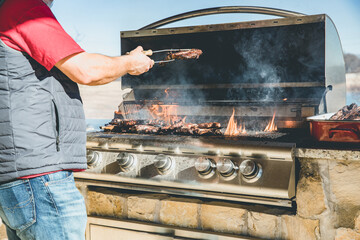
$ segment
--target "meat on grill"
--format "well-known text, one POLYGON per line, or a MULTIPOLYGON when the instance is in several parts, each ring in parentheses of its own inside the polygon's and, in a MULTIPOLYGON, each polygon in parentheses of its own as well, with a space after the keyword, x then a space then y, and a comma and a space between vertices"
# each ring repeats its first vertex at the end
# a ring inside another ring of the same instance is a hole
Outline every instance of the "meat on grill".
POLYGON ((99 128, 105 131, 113 131, 115 127, 115 125, 108 125, 104 126, 102 126, 99 128))
POLYGON ((198 59, 201 54, 203 53, 202 50, 198 49, 189 49, 191 50, 187 50, 170 53, 167 55, 166 60, 177 59, 182 59, 180 60, 187 59, 198 59))
POLYGON ((160 126, 164 126, 166 125, 165 121, 157 119, 153 119, 155 120, 149 120, 148 125, 162 127, 160 126))
POLYGON ((202 123, 198 124, 198 127, 201 128, 221 128, 221 124, 217 122, 212 122, 208 123, 202 123))
POLYGON ((219 130, 221 129, 215 129, 213 128, 203 129, 198 128, 194 130, 194 134, 197 135, 201 136, 208 135, 222 135, 221 131, 219 130))
POLYGON ((144 121, 138 120, 126 120, 114 118, 110 123, 110 125, 114 125, 118 126, 129 127, 139 124, 140 124, 144 121))
POLYGON ((148 120, 132 120, 114 119, 107 125, 100 128, 107 132, 129 133, 150 134, 168 134, 191 135, 203 136, 206 135, 221 135, 221 124, 216 122, 204 123, 197 124, 189 123, 185 123, 181 120, 170 125, 165 125, 164 121, 148 120))
POLYGON ((339 111, 332 116, 331 115, 330 120, 360 120, 360 106, 354 103, 350 104, 352 105, 348 105, 339 110, 339 111))
POLYGON ((159 131, 159 127, 157 127, 149 125, 136 125, 132 127, 132 130, 137 133, 144 133, 148 134, 153 133, 157 133, 159 131))

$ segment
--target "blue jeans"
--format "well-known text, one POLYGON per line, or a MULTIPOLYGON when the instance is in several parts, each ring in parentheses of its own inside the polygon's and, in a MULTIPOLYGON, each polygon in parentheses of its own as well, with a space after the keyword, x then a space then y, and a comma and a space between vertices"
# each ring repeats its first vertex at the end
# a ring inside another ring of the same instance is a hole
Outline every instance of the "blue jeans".
POLYGON ((34 240, 78 240, 85 239, 85 231, 87 218, 85 206, 83 197, 75 186, 72 171, 62 171, 30 179, 22 180, 18 180, 8 183, 0 184, 0 216, 6 226, 9 240, 34 240))

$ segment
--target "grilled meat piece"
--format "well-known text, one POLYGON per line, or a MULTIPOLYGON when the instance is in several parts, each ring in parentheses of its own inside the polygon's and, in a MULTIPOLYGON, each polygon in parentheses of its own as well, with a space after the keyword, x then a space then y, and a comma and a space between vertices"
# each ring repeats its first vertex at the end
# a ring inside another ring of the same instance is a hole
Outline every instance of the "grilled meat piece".
POLYGON ((221 124, 217 122, 212 122, 208 123, 202 123, 198 124, 198 127, 201 128, 221 128, 221 124))
POLYGON ((114 119, 110 122, 110 124, 118 126, 129 127, 139 124, 139 120, 125 120, 116 118, 114 119))
POLYGON ((218 135, 222 135, 222 134, 220 130, 221 129, 208 128, 210 129, 202 129, 198 128, 194 130, 194 134, 196 135, 203 136, 209 136, 218 135))
POLYGON ((176 132, 183 135, 194 135, 194 129, 190 128, 188 128, 182 127, 184 128, 181 128, 176 132))
POLYGON ((107 125, 105 126, 101 126, 100 129, 104 130, 106 132, 113 131, 113 130, 115 126, 113 125, 107 125))
POLYGON ((157 127, 149 125, 136 125, 132 127, 132 129, 134 132, 141 133, 148 133, 146 134, 153 133, 157 133, 159 131, 159 127, 157 127))
POLYGON ((166 125, 165 121, 157 119, 152 119, 154 120, 151 120, 147 123, 152 126, 156 126, 161 127, 166 125))
POLYGON ((350 104, 352 105, 348 105, 339 110, 339 111, 332 116, 331 115, 330 120, 360 120, 360 106, 354 103, 350 104))
POLYGON ((184 124, 185 123, 181 120, 177 122, 176 122, 170 126, 170 130, 171 129, 181 128, 184 124))
POLYGON ((179 122, 177 122, 171 125, 166 126, 162 127, 160 127, 159 132, 159 133, 164 134, 172 134, 178 131, 178 129, 179 129, 183 126, 183 122, 181 121, 179 122))
POLYGON ((183 128, 198 128, 198 125, 197 124, 189 123, 184 123, 182 127, 183 128))
POLYGON ((189 59, 198 59, 201 54, 203 53, 202 50, 198 49, 192 49, 190 50, 184 51, 180 51, 172 53, 168 53, 170 54, 166 57, 166 60, 177 59, 182 59, 180 60, 189 59))
POLYGON ((176 132, 182 133, 180 134, 190 135, 194 135, 194 130, 195 130, 199 127, 197 126, 199 125, 190 123, 186 123, 176 132))

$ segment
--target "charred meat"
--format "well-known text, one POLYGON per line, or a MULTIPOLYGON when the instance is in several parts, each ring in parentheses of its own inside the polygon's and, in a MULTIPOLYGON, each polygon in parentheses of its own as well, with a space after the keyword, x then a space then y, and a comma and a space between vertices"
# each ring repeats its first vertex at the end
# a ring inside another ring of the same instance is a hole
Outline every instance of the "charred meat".
POLYGON ((143 122, 142 120, 126 120, 114 118, 110 123, 110 125, 114 125, 118 126, 129 127, 140 124, 144 123, 143 122))
POLYGON ((198 124, 198 127, 201 128, 206 128, 204 129, 213 128, 221 128, 221 124, 217 122, 211 122, 209 123, 202 123, 198 124))
POLYGON ((100 128, 106 132, 128 133, 151 134, 168 134, 183 135, 204 136, 208 136, 221 135, 221 124, 217 122, 202 123, 198 124, 190 123, 185 123, 184 119, 173 123, 174 124, 166 125, 163 121, 149 120, 133 120, 113 119, 110 123, 100 128))
POLYGON ((190 50, 174 52, 167 55, 166 60, 177 59, 182 59, 180 60, 189 59, 198 59, 201 54, 203 53, 202 50, 198 49, 190 49, 190 50))
POLYGON ((158 127, 153 126, 149 125, 136 125, 132 127, 132 131, 134 131, 136 133, 143 133, 147 134, 156 133, 158 132, 160 128, 158 127))
POLYGON ((196 130, 195 128, 194 135, 203 136, 209 136, 218 135, 222 135, 221 131, 219 130, 221 129, 216 129, 212 128, 206 129, 197 128, 196 130))
POLYGON ((360 120, 360 106, 354 103, 350 104, 352 105, 348 105, 339 110, 339 111, 332 116, 331 115, 330 120, 360 120))

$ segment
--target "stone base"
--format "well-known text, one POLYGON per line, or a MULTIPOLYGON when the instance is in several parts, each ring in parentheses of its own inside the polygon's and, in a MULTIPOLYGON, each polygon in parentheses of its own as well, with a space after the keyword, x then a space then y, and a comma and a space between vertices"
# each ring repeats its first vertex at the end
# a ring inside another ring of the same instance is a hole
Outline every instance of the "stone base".
POLYGON ((275 210, 268 208, 238 204, 219 202, 206 202, 199 200, 184 198, 171 197, 166 195, 155 194, 119 193, 116 189, 111 195, 111 190, 104 188, 92 188, 87 193, 86 201, 87 199, 88 212, 90 216, 99 216, 133 220, 137 220, 173 226, 232 234, 236 236, 250 236, 268 239, 316 239, 319 234, 319 220, 304 219, 295 215, 284 215, 284 210, 275 210), (256 209, 263 211, 258 213, 256 209))
POLYGON ((82 191, 87 202, 89 216, 101 216, 122 219, 127 219, 215 232, 227 233, 236 236, 247 236, 268 239, 312 240, 345 239, 360 239, 360 151, 311 150, 299 149, 295 154, 300 164, 300 169, 296 195, 297 209, 293 211, 285 211, 271 207, 230 203, 223 201, 210 202, 206 200, 168 196, 164 194, 157 194, 123 193, 113 189, 114 185, 110 185, 108 189, 104 188, 94 187, 84 190, 87 186, 86 181, 82 182, 78 180, 83 187, 82 191))
POLYGON ((7 240, 6 229, 4 223, 3 225, 1 218, 0 221, 0 240, 7 240))

